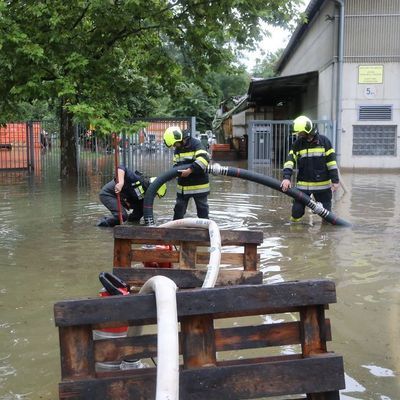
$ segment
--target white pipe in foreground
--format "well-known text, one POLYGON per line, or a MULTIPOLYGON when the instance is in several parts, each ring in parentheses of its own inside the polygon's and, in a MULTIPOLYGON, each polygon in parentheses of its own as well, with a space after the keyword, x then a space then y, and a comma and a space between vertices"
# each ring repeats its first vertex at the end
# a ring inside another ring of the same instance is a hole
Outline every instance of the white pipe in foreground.
POLYGON ((221 257, 221 238, 219 229, 217 225, 214 221, 206 219, 198 218, 183 218, 185 219, 174 220, 160 225, 160 227, 165 227, 169 228, 174 227, 179 227, 179 226, 209 229, 210 243, 210 258, 209 263, 207 266, 207 273, 205 279, 203 283, 202 288, 210 288, 214 287, 217 279, 220 265, 221 257))
POLYGON ((145 282, 138 294, 154 292, 156 297, 157 319, 157 377, 156 400, 179 400, 179 348, 178 325, 176 298, 177 285, 170 279, 163 276, 154 276, 145 282))

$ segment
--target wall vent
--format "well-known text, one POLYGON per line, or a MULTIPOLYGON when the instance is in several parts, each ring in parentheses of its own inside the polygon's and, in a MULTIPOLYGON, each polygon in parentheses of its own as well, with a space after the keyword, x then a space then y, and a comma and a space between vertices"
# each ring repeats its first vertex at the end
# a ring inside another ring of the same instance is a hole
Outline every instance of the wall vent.
POLYGON ((358 120, 363 121, 392 121, 392 105, 359 105, 358 120))

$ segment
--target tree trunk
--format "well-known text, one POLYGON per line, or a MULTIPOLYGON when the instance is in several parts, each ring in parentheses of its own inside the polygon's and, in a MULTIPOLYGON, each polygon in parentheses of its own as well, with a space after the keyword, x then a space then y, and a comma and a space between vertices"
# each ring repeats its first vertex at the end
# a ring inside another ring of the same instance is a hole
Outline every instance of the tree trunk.
POLYGON ((73 178, 77 177, 78 173, 77 160, 77 153, 75 133, 74 128, 73 121, 73 117, 72 113, 65 109, 62 104, 60 112, 60 149, 61 153, 60 160, 60 178, 62 179, 73 178))

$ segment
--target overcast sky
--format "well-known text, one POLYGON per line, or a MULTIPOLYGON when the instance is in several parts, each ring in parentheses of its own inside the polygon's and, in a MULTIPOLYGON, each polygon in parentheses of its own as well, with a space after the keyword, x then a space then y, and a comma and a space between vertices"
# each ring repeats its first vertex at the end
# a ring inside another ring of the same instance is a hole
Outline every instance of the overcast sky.
MULTIPOLYGON (((250 72, 255 65, 256 58, 264 58, 261 52, 262 49, 265 52, 274 52, 280 48, 285 48, 288 43, 290 39, 292 34, 288 31, 281 28, 275 27, 268 27, 272 37, 267 37, 261 42, 260 46, 260 50, 253 52, 248 52, 243 54, 247 57, 241 61, 247 66, 247 70, 250 72)), ((311 0, 303 0, 303 4, 299 4, 298 12, 303 12, 307 7, 311 0)))
POLYGON ((255 62, 257 58, 264 58, 264 57, 261 51, 268 52, 274 52, 280 48, 286 47, 291 36, 291 33, 281 28, 270 27, 271 37, 266 37, 260 44, 260 49, 256 51, 252 52, 245 52, 245 58, 242 59, 242 62, 247 66, 248 72, 255 66, 255 62))

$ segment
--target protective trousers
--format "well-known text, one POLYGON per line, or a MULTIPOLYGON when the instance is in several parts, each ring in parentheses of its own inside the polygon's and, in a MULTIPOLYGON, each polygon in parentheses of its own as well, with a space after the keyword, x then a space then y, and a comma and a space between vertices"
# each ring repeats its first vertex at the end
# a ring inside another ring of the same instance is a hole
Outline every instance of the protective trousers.
MULTIPOLYGON (((198 195, 192 196, 195 202, 197 211, 197 217, 200 218, 208 219, 209 211, 208 200, 207 202, 208 193, 203 195, 198 195)), ((174 215, 173 219, 175 220, 183 218, 187 210, 188 203, 191 196, 184 196, 177 192, 176 203, 174 209, 174 215)))
MULTIPOLYGON (((332 203, 332 192, 330 188, 329 189, 318 191, 308 191, 300 190, 309 196, 313 195, 315 201, 320 202, 326 210, 331 211, 332 203)), ((294 199, 292 207, 292 219, 300 219, 304 215, 305 211, 305 205, 294 199)))
MULTIPOLYGON (((112 225, 112 220, 108 217, 109 226, 113 226, 119 223, 118 210, 118 203, 117 196, 115 192, 115 184, 114 180, 113 180, 104 185, 99 195, 99 198, 101 202, 112 214, 115 221, 114 225, 112 225)), ((124 207, 121 206, 122 215, 123 221, 126 221, 128 217, 128 214, 124 207)))

